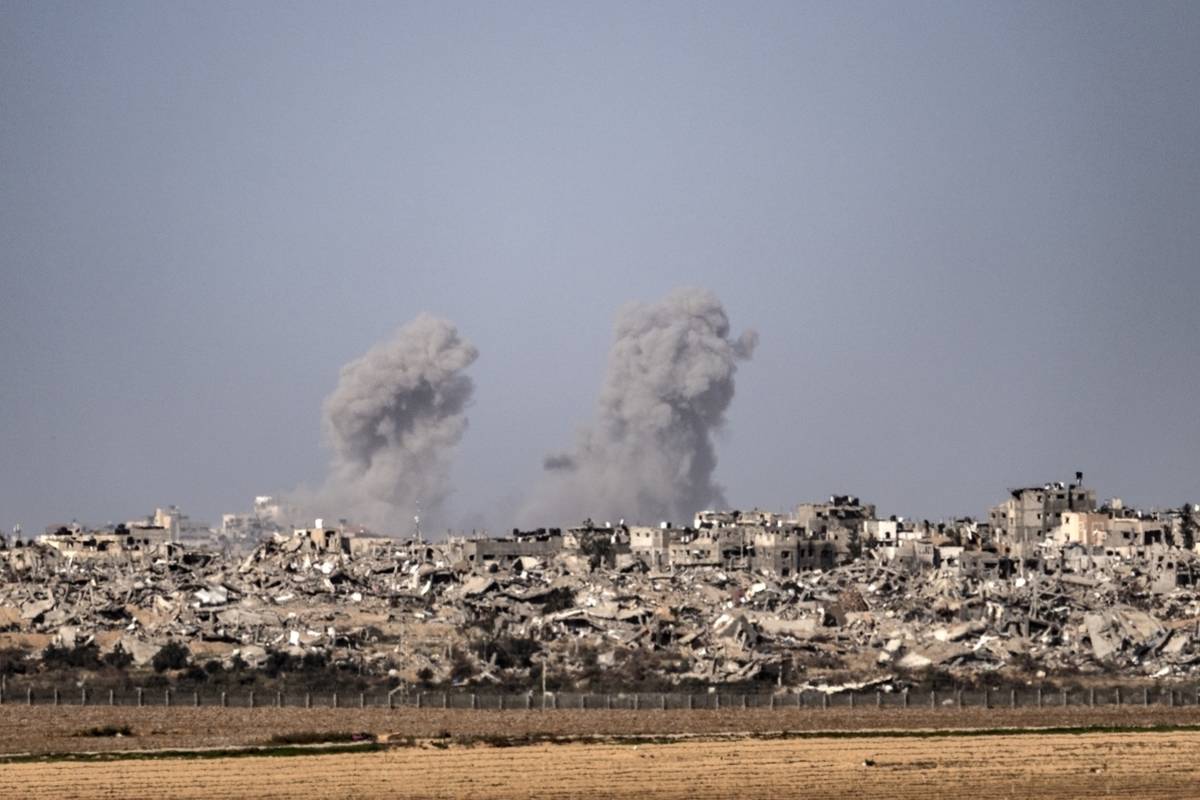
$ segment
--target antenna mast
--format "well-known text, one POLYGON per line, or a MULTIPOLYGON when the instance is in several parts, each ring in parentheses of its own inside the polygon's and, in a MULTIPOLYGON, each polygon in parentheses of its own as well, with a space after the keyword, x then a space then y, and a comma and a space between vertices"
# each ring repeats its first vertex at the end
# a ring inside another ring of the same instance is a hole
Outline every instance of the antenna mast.
POLYGON ((418 545, 424 544, 423 543, 420 525, 420 501, 419 498, 416 502, 416 513, 414 516, 415 534, 415 538, 418 545))

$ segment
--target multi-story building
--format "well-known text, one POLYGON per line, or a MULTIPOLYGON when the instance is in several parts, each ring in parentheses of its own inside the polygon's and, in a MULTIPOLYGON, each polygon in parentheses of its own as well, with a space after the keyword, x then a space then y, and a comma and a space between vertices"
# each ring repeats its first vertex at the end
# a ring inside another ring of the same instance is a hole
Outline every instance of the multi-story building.
POLYGON ((1050 483, 1042 486, 1011 489, 1009 499, 989 510, 989 520, 998 548, 1005 553, 1017 556, 1031 554, 1048 535, 1062 524, 1064 513, 1095 510, 1095 491, 1082 486, 1082 473, 1076 473, 1076 484, 1050 483))
POLYGON ((639 561, 650 569, 661 570, 668 568, 670 564, 670 547, 673 536, 679 532, 665 523, 657 527, 645 526, 633 526, 629 527, 630 550, 635 560, 639 561))
POLYGON ((792 522, 812 534, 823 534, 834 528, 844 528, 861 532, 865 522, 876 517, 876 507, 872 504, 863 504, 858 497, 849 495, 832 495, 828 503, 803 503, 796 507, 792 522))

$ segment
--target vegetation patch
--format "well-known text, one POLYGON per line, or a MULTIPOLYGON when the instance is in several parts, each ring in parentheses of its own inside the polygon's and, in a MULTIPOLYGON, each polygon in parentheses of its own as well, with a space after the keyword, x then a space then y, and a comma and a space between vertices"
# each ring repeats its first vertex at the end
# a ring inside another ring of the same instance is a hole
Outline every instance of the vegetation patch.
POLYGON ((268 742, 272 745, 307 745, 356 742, 372 742, 376 740, 373 734, 364 732, 328 731, 300 731, 302 732, 282 733, 273 735, 268 742))
POLYGON ((134 736, 132 729, 127 725, 118 726, 112 725, 106 725, 85 729, 73 734, 77 737, 130 737, 134 736))
POLYGON ((225 748, 198 750, 131 751, 96 753, 67 753, 36 755, 25 754, 0 757, 0 765, 27 763, 70 762, 100 762, 158 760, 205 760, 247 757, 289 757, 352 753, 376 752, 384 750, 386 746, 373 742, 344 744, 331 744, 315 747, 294 745, 270 747, 225 748))

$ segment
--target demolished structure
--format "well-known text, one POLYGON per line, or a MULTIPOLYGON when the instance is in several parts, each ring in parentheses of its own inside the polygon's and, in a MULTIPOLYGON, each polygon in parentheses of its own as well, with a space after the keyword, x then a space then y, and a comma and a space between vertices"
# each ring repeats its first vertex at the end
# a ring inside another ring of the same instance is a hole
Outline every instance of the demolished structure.
POLYGON ((9 542, 0 553, 3 647, 29 650, 93 642, 105 653, 119 646, 142 666, 169 641, 186 642, 195 660, 224 659, 259 665, 272 653, 319 654, 361 670, 417 683, 529 685, 543 670, 578 688, 616 680, 696 687, 758 681, 783 686, 835 685, 856 680, 916 681, 933 669, 959 680, 1002 674, 1015 680, 1087 674, 1117 678, 1161 678, 1200 674, 1200 600, 1195 535, 1200 518, 1197 507, 1139 515, 1112 501, 1100 509, 1080 482, 1017 490, 982 523, 964 519, 939 524, 876 518, 875 508, 847 495, 797 507, 792 513, 705 511, 685 526, 596 524, 513 533, 511 537, 402 542, 324 525, 273 533, 245 556, 235 557, 125 531, 58 530, 32 543, 9 542))

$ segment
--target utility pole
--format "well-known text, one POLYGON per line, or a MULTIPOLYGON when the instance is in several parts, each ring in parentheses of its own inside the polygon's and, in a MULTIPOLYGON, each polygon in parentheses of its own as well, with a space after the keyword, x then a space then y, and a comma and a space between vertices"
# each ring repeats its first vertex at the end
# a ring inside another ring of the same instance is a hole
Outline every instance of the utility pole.
POLYGON ((419 498, 416 502, 416 514, 414 515, 415 533, 415 538, 418 546, 423 545, 423 543, 420 525, 420 501, 419 498))

